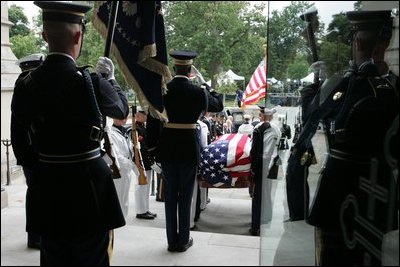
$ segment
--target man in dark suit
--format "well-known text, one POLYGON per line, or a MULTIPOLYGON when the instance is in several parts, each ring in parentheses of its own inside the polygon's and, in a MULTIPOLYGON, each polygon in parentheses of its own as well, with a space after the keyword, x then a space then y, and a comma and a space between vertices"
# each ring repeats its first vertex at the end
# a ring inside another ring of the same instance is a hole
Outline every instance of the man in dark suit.
POLYGON ((112 229, 123 226, 125 223, 113 182, 110 169, 100 155, 100 142, 102 137, 103 115, 120 119, 126 118, 128 111, 127 99, 114 79, 114 65, 108 58, 100 58, 95 73, 90 74, 87 69, 77 68, 75 61, 80 53, 84 30, 84 15, 92 7, 84 5, 61 2, 35 2, 43 11, 43 37, 48 44, 49 52, 43 64, 16 84, 11 106, 12 116, 12 135, 20 137, 13 140, 13 147, 18 164, 32 169, 31 200, 32 219, 26 229, 41 234, 41 265, 109 265, 109 254, 112 243, 112 229), (25 153, 28 144, 27 139, 34 141, 36 151, 25 153), (28 136, 28 131, 32 131, 32 136, 28 136))
POLYGON ((174 59, 174 68, 176 75, 168 85, 168 92, 164 97, 165 108, 168 115, 169 122, 164 125, 159 144, 159 155, 164 177, 165 195, 166 225, 168 244, 168 250, 181 252, 185 251, 193 244, 193 240, 190 236, 190 209, 194 183, 199 159, 199 146, 196 137, 196 122, 203 111, 219 112, 223 109, 222 96, 218 94, 212 89, 204 84, 200 87, 191 83, 189 76, 192 63, 192 59, 196 57, 197 53, 189 51, 177 51, 170 54, 174 59))

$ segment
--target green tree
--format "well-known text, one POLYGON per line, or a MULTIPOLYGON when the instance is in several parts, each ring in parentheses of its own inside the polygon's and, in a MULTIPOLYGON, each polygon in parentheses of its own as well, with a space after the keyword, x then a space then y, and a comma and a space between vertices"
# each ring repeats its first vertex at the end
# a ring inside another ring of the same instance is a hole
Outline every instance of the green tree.
POLYGON ((348 62, 351 58, 351 42, 350 38, 349 38, 351 34, 350 29, 350 22, 347 17, 345 13, 341 12, 341 13, 333 15, 333 19, 329 25, 327 29, 328 33, 322 40, 321 47, 321 53, 320 57, 325 63, 328 77, 334 73, 341 73, 347 68, 348 62))
POLYGON ((25 36, 21 35, 16 35, 10 38, 11 48, 16 57, 19 58, 35 53, 39 53, 36 44, 36 39, 33 34, 30 34, 25 36))
POLYGON ((40 9, 38 14, 33 18, 33 32, 36 38, 36 45, 39 51, 45 54, 47 53, 47 44, 42 37, 43 22, 42 21, 42 9, 40 9))
POLYGON ((8 11, 9 19, 14 25, 11 27, 10 32, 10 37, 12 37, 18 35, 26 36, 30 34, 29 23, 28 18, 25 16, 23 8, 14 4, 13 4, 9 7, 8 11))
POLYGON ((305 55, 299 54, 297 54, 293 62, 290 63, 287 69, 288 77, 293 80, 294 79, 298 80, 304 77, 308 74, 308 71, 309 65, 307 61, 307 57, 305 55))
MULTIPOLYGON (((105 44, 105 40, 103 40, 98 32, 94 28, 91 22, 86 23, 86 31, 84 35, 83 44, 81 54, 77 60, 77 66, 89 65, 93 66, 93 71, 95 67, 99 57, 104 55, 105 44)), ((115 76, 116 80, 123 90, 128 90, 128 86, 116 62, 115 58, 111 54, 111 58, 115 66, 115 76)), ((88 17, 88 21, 91 21, 91 17, 88 17)))
MULTIPOLYGON (((292 1, 290 5, 285 7, 281 12, 275 11, 272 12, 270 17, 269 50, 269 77, 274 77, 279 80, 286 80, 288 66, 292 63, 298 53, 306 53, 308 50, 306 40, 301 35, 305 27, 305 22, 300 19, 300 15, 306 11, 311 5, 310 3, 303 1, 292 1)), ((321 23, 320 28, 323 26, 321 23)))
POLYGON ((333 19, 329 25, 328 26, 327 30, 328 32, 326 36, 326 40, 330 42, 338 42, 338 41, 345 44, 350 45, 350 41, 349 37, 351 32, 350 31, 350 23, 345 13, 341 11, 341 13, 333 15, 333 19))
POLYGON ((14 4, 9 7, 9 20, 14 24, 11 28, 10 33, 10 37, 11 49, 18 59, 19 58, 29 55, 29 54, 41 52, 37 44, 37 40, 39 40, 38 36, 35 35, 34 31, 30 31, 29 24, 27 17, 25 16, 23 8, 14 4))
MULTIPOLYGON (((47 54, 48 51, 47 44, 43 39, 41 35, 43 26, 42 17, 42 10, 40 10, 38 15, 33 18, 33 31, 28 30, 27 34, 18 33, 10 38, 11 48, 18 59, 29 54, 41 52, 47 54)), ((84 35, 84 39, 81 54, 77 60, 77 66, 90 65, 95 66, 99 57, 103 55, 104 52, 105 42, 95 30, 91 23, 93 12, 91 11, 86 14, 85 18, 88 22, 86 25, 86 32, 84 35)), ((23 25, 28 23, 28 21, 23 13, 23 9, 15 5, 11 5, 9 10, 10 14, 10 20, 14 22, 19 21, 18 26, 23 25), (13 16, 14 20, 11 20, 13 16)), ((115 73, 115 77, 122 89, 127 90, 127 85, 121 72, 118 65, 116 65, 115 73)), ((89 4, 94 1, 83 1, 89 4)), ((115 58, 111 57, 114 63, 116 62, 115 58)), ((14 32, 21 32, 23 31, 17 30, 14 32)))
POLYGON ((86 23, 86 31, 84 35, 82 48, 81 53, 81 54, 77 60, 77 64, 80 65, 85 65, 87 64, 95 66, 99 57, 103 55, 104 51, 105 42, 93 27, 92 23, 88 23, 87 25, 86 23))
POLYGON ((347 70, 348 62, 351 57, 351 46, 345 44, 341 42, 330 42, 325 39, 322 43, 321 56, 321 60, 325 61, 327 75, 329 78, 333 73, 337 73, 341 74, 346 68, 347 70))
POLYGON ((250 76, 258 64, 263 55, 262 48, 264 31, 265 27, 265 18, 262 12, 265 5, 251 7, 249 3, 244 1, 173 1, 169 2, 163 2, 165 13, 167 46, 169 51, 181 49, 192 50, 199 52, 199 56, 195 59, 195 64, 202 73, 204 77, 212 80, 212 86, 215 87, 217 76, 222 70, 231 68, 234 72, 250 76))

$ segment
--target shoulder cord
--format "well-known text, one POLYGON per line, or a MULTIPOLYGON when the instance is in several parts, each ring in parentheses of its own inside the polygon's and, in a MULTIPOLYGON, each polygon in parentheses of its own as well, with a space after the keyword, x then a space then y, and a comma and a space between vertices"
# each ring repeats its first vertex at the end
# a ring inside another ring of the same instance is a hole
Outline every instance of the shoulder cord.
MULTIPOLYGON (((312 146, 311 140, 315 133, 318 127, 318 125, 321 119, 325 118, 333 109, 332 107, 329 107, 328 103, 330 103, 330 101, 325 101, 320 107, 315 110, 313 114, 310 115, 310 117, 305 125, 296 142, 295 147, 297 147, 301 145, 302 144, 306 147, 308 148, 312 146)), ((349 92, 354 83, 355 79, 356 78, 353 74, 350 78, 349 83, 347 88, 347 92, 349 92)), ((349 99, 349 97, 346 98, 349 99)))
POLYGON ((86 84, 89 94, 91 105, 92 108, 99 121, 99 123, 102 130, 103 128, 103 117, 98 105, 96 97, 94 91, 93 83, 92 82, 89 71, 88 69, 83 69, 85 70, 81 71, 85 80, 85 84, 86 84))

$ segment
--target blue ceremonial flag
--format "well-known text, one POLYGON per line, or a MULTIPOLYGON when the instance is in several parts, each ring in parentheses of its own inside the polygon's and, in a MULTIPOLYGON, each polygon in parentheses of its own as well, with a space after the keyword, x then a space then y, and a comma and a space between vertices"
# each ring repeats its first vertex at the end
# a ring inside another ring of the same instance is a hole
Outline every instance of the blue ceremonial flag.
MULTIPOLYGON (((162 13, 161 1, 120 1, 117 14, 113 43, 111 50, 127 82, 137 94, 141 106, 145 109, 149 108, 149 112, 153 117, 165 120, 166 116, 163 105, 163 95, 166 89, 166 85, 171 79, 171 75, 168 68, 165 36, 164 21, 162 13)), ((96 30, 106 39, 109 16, 112 1, 95 1, 93 17, 93 24, 96 30)))
POLYGON ((238 178, 242 176, 246 176, 250 175, 251 159, 250 160, 251 140, 246 134, 225 134, 215 141, 206 147, 204 149, 201 154, 201 159, 199 164, 200 172, 204 180, 215 187, 221 186, 225 184, 234 186, 238 178))

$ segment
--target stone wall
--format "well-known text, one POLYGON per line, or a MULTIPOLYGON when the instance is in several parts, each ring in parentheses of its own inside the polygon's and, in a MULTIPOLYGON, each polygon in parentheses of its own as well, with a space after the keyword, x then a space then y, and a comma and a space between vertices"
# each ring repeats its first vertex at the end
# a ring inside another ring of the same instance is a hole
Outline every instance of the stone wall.
MULTIPOLYGON (((11 115, 10 106, 15 82, 20 72, 20 68, 15 63, 17 60, 11 49, 9 41, 9 30, 12 24, 8 19, 8 1, 1 1, 1 139, 10 139, 10 121, 11 115)), ((1 183, 2 185, 6 183, 7 172, 6 161, 6 150, 5 146, 1 144, 1 183)), ((6 201, 7 203, 6 190, 1 192, 1 207, 7 206, 6 201)), ((10 148, 10 167, 14 165, 15 167, 15 159, 13 155, 11 147, 10 148)))

